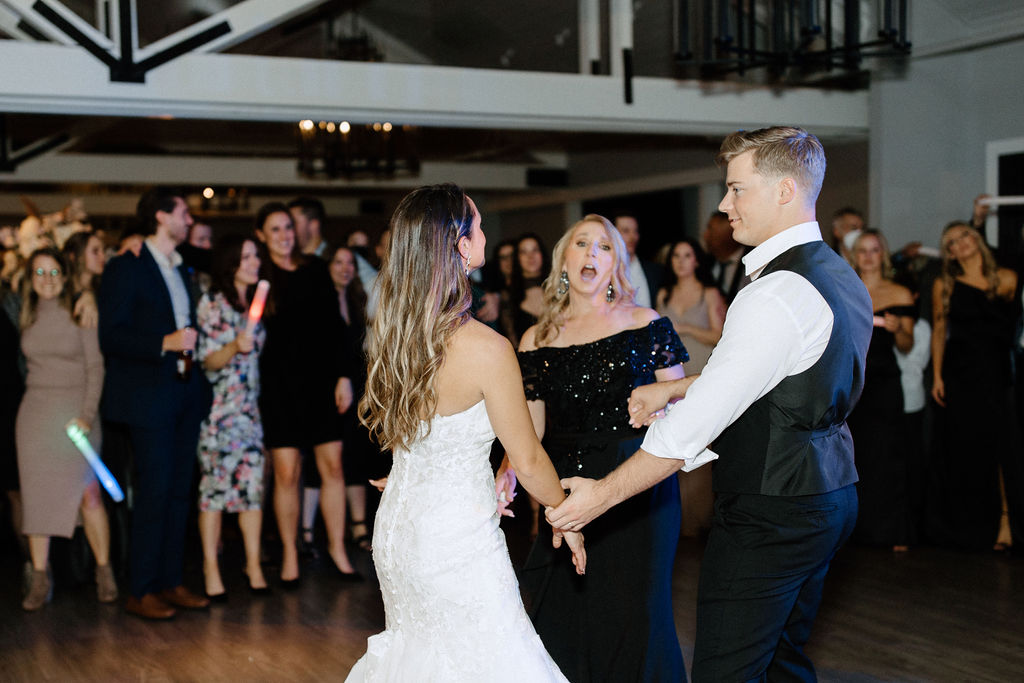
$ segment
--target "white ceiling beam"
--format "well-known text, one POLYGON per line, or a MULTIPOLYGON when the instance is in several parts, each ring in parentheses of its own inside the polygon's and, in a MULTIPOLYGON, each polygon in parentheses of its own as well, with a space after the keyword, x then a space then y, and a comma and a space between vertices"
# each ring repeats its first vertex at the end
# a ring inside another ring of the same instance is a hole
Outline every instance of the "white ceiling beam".
POLYGON ((138 60, 140 61, 182 42, 223 22, 227 22, 231 28, 231 32, 197 47, 195 52, 206 53, 218 52, 238 44, 314 7, 323 4, 325 0, 246 0, 221 11, 155 42, 138 51, 138 60))
POLYGON ((388 120, 400 124, 571 131, 721 135, 733 130, 780 123, 800 125, 818 134, 864 139, 868 129, 868 93, 799 88, 777 89, 635 77, 633 105, 623 103, 620 79, 604 76, 215 54, 188 54, 170 62, 148 74, 146 84, 110 82, 108 68, 77 47, 0 40, 0 61, 9 67, 0 71, 0 111, 123 116, 158 116, 236 120, 295 121, 305 118, 365 122, 388 120))
POLYGON ((35 38, 22 30, 19 26, 22 17, 0 2, 0 30, 7 35, 16 40, 27 41, 34 41, 35 38))
POLYGON ((299 175, 294 159, 234 157, 96 154, 62 153, 47 155, 24 162, 12 173, 0 173, 0 180, 19 183, 156 184, 182 185, 192 187, 208 185, 249 187, 262 186, 303 188, 307 190, 350 188, 411 188, 426 184, 452 182, 477 190, 514 190, 527 189, 526 176, 527 164, 422 162, 420 175, 413 177, 400 176, 390 179, 359 178, 352 180, 309 179, 299 175))
POLYGON ((39 32, 53 42, 64 45, 77 45, 75 39, 69 36, 33 9, 33 5, 40 2, 61 17, 103 49, 116 53, 114 45, 110 39, 61 3, 53 0, 0 0, 0 4, 4 5, 39 32))

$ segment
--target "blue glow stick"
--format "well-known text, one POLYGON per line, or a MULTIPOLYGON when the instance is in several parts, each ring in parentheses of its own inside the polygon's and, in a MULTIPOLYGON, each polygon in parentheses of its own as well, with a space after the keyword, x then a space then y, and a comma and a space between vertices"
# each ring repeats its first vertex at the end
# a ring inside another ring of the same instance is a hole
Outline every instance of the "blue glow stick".
POLYGON ((116 480, 109 470, 102 461, 88 440, 87 435, 75 422, 67 426, 66 431, 68 436, 85 458, 103 486, 115 503, 124 500, 124 495, 116 480))

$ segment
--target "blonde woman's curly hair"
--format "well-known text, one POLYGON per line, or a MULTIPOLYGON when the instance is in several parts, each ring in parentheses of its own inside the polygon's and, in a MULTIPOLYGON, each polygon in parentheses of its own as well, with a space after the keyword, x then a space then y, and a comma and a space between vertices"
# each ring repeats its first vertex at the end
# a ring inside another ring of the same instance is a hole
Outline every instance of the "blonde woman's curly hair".
POLYGON ((435 379, 445 360, 447 347, 454 332, 470 319, 471 288, 458 247, 459 240, 470 235, 475 213, 464 191, 453 183, 418 188, 402 199, 390 222, 390 247, 383 260, 377 281, 379 297, 368 354, 368 376, 364 395, 359 404, 359 417, 382 449, 408 449, 417 438, 424 419, 434 414, 437 401, 435 379))
POLYGON ((571 226, 558 241, 553 250, 551 271, 543 284, 543 294, 544 310, 538 320, 535 340, 536 346, 542 346, 557 337, 558 331, 565 322, 565 312, 569 305, 570 297, 568 293, 559 294, 558 290, 561 274, 565 269, 565 252, 577 228, 586 223, 596 223, 602 226, 612 244, 615 258, 610 282, 613 292, 613 306, 625 302, 633 305, 635 290, 628 278, 629 257, 623 238, 615 226, 605 217, 595 214, 589 214, 571 226))

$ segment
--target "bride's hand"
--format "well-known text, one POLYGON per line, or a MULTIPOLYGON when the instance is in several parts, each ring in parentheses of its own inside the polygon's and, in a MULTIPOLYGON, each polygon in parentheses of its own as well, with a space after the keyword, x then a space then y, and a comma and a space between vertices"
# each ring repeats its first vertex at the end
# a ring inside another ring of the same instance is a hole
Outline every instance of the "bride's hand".
POLYGON ((656 382, 634 388, 628 401, 629 424, 635 428, 643 426, 649 426, 655 421, 664 416, 667 405, 685 397, 688 388, 700 374, 696 374, 676 380, 656 382))
POLYGON ((383 492, 386 486, 388 480, 387 476, 377 479, 370 479, 369 483, 376 488, 379 492, 383 492))
POLYGON ((667 387, 668 382, 656 382, 634 388, 628 401, 629 424, 635 428, 649 425, 656 419, 664 415, 664 410, 667 404, 672 397, 667 387))
POLYGON ((517 482, 516 474, 511 467, 506 466, 507 460, 506 458, 496 475, 495 482, 495 493, 497 501, 497 510, 500 516, 514 517, 514 514, 509 507, 516 496, 515 490, 517 482))
POLYGON ((576 532, 553 530, 552 545, 556 548, 560 547, 564 539, 572 553, 572 558, 577 574, 584 575, 586 566, 586 553, 584 545, 584 538, 582 532, 576 532))

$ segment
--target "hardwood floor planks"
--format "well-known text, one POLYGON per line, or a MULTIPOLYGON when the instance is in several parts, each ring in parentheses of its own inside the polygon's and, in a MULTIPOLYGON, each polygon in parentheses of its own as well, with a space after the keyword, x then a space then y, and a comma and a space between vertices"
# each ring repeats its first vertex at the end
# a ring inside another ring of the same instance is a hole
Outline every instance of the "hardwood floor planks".
MULTIPOLYGON (((171 622, 146 622, 125 614, 118 605, 98 605, 93 584, 56 588, 53 602, 34 614, 23 613, 17 588, 20 569, 12 553, 5 553, 0 569, 0 681, 307 681, 340 680, 365 649, 367 637, 383 628, 383 608, 375 582, 351 584, 338 581, 317 564, 303 565, 303 585, 293 593, 278 589, 268 598, 250 596, 238 567, 224 561, 230 601, 204 612, 182 612, 171 622)), ((839 553, 826 584, 826 595, 809 649, 823 682, 872 683, 879 681, 1017 681, 1024 669, 1024 560, 986 553, 974 555, 924 547, 899 556, 882 549, 847 547, 839 553)), ((691 660, 695 625, 696 582, 700 564, 701 543, 684 539, 677 555, 673 593, 677 628, 688 664, 691 660)), ((521 562, 527 550, 520 521, 506 524, 513 561, 521 562)), ((358 569, 372 577, 369 555, 355 551, 358 569)), ((197 583, 200 577, 193 557, 188 575, 197 583)), ((268 578, 276 576, 275 567, 267 567, 268 578)), ((232 552, 237 539, 229 539, 228 547, 232 552)))

